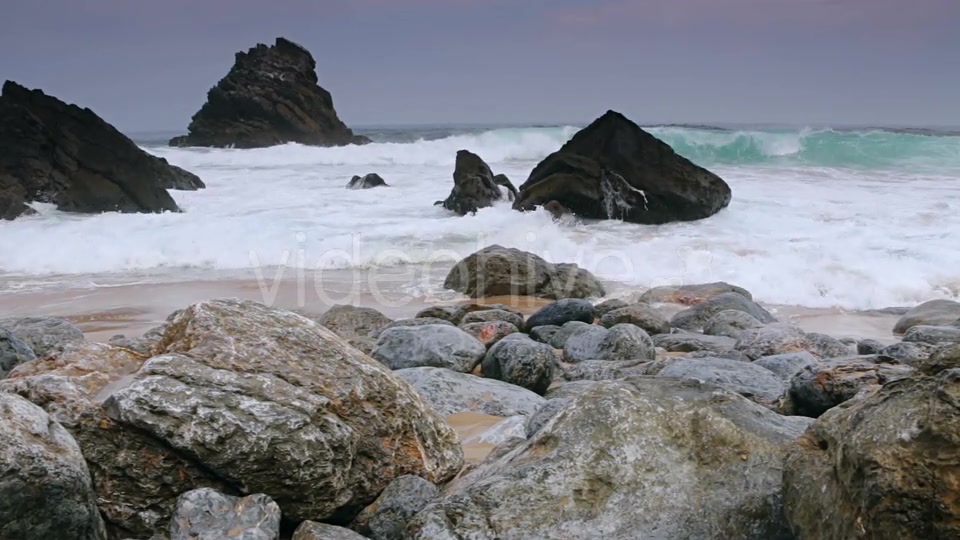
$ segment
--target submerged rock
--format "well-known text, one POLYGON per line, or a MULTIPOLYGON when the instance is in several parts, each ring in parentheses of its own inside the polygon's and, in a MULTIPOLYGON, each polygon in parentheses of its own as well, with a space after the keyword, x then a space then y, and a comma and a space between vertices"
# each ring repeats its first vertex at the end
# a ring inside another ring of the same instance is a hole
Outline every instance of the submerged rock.
POLYGON ((143 151, 132 141, 90 110, 67 104, 38 90, 29 90, 12 81, 6 81, 0 99, 0 145, 4 150, 0 159, 0 209, 6 218, 13 218, 27 211, 26 202, 55 203, 60 211, 88 213, 113 212, 175 212, 180 210, 166 189, 196 190, 205 186, 196 176, 143 151))
POLYGON ((346 186, 347 189, 371 189, 377 187, 390 187, 379 174, 371 173, 362 177, 358 176, 353 176, 346 186))
POLYGON ((318 85, 315 60, 305 48, 279 36, 272 47, 260 43, 246 52, 237 52, 233 68, 208 92, 207 101, 193 117, 188 129, 188 135, 172 138, 170 146, 196 146, 250 148, 265 147, 292 142, 320 146, 337 146, 371 142, 365 137, 355 135, 340 119, 335 111, 330 93, 318 85))
POLYGON ((455 170, 453 174, 454 186, 449 196, 439 204, 445 208, 462 216, 490 206, 495 202, 503 199, 503 195, 493 174, 488 165, 477 155, 466 150, 457 151, 455 170))
POLYGON ((930 376, 912 377, 888 383, 874 393, 832 409, 819 418, 804 435, 790 446, 784 465, 784 503, 789 523, 798 540, 844 540, 858 538, 913 540, 960 537, 960 508, 956 503, 960 477, 956 465, 960 460, 960 371, 949 369, 930 376))
POLYGON ((439 368, 427 367, 419 367, 394 371, 396 376, 408 382, 431 408, 444 417, 466 412, 480 413, 492 416, 532 415, 543 402, 543 398, 528 390, 505 382, 439 368))
POLYGON ((592 274, 572 264, 552 264, 534 254, 515 249, 494 245, 483 249, 463 259, 450 271, 443 286, 474 298, 497 296, 530 296, 555 299, 597 297, 605 295, 605 289, 592 274))
POLYGON ((79 447, 71 435, 41 408, 16 395, 0 392, 0 538, 22 540, 46 540, 56 538, 83 540, 107 540, 106 532, 98 510, 89 472, 79 447))
POLYGON ((204 488, 185 493, 179 497, 170 527, 170 540, 221 540, 229 538, 241 538, 245 540, 276 540, 280 533, 281 511, 275 502, 265 495, 257 494, 242 498, 225 495, 208 488, 204 488))
POLYGON ((905 334, 912 327, 921 325, 932 326, 949 326, 960 318, 960 302, 942 299, 925 302, 911 309, 900 318, 894 327, 893 332, 899 335, 905 334))
POLYGON ((526 440, 504 454, 484 464, 449 487, 440 500, 429 505, 408 524, 408 538, 415 540, 466 538, 512 540, 536 538, 540 540, 673 538, 770 540, 791 538, 783 514, 780 490, 784 446, 801 434, 808 421, 783 417, 730 392, 691 381, 633 378, 622 381, 589 383, 526 440))
POLYGON ((653 224, 701 219, 714 214, 729 204, 731 197, 730 187, 719 177, 676 154, 670 146, 654 137, 619 113, 609 111, 579 132, 558 151, 545 158, 531 173, 514 204, 517 209, 528 210, 554 201, 582 217, 593 219, 618 219, 631 222, 653 224))

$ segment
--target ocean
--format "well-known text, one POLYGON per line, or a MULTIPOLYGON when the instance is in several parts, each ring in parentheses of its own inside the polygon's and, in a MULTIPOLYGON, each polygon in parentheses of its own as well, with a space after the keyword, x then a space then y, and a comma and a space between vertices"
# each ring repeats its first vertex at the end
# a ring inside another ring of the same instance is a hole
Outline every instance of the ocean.
POLYGON ((595 273, 620 295, 660 285, 726 281, 745 287, 760 301, 776 305, 857 310, 915 304, 932 298, 960 298, 960 132, 945 130, 844 129, 767 127, 662 126, 647 128, 682 155, 722 176, 731 186, 734 195, 729 208, 706 220, 657 226, 566 218, 556 222, 545 212, 516 213, 508 201, 461 218, 433 205, 450 193, 455 155, 460 148, 473 151, 519 186, 539 160, 560 147, 580 126, 486 127, 436 127, 357 129, 375 142, 364 146, 317 148, 292 144, 257 150, 167 148, 168 134, 140 134, 133 137, 143 148, 201 176, 208 188, 197 192, 171 192, 184 213, 72 215, 38 204, 39 214, 0 224, 0 295, 56 291, 83 291, 109 287, 223 280, 319 279, 325 273, 360 280, 379 269, 394 276, 410 271, 385 285, 419 300, 444 297, 443 277, 456 260, 492 243, 532 251, 553 262, 575 262, 595 273), (343 188, 352 176, 376 172, 392 187, 354 191, 343 188))

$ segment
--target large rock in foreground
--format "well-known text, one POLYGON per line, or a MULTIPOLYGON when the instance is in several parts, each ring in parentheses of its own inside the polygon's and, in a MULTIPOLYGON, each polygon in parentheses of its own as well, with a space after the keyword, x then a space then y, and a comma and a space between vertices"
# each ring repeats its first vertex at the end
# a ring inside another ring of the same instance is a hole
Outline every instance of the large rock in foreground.
POLYGON ((588 271, 580 268, 575 264, 553 264, 532 253, 513 248, 492 245, 472 254, 459 262, 448 274, 443 286, 474 298, 498 296, 530 296, 554 299, 601 297, 606 293, 603 285, 588 271))
POLYGON ((502 540, 671 539, 790 539, 781 504, 781 475, 784 447, 803 432, 809 421, 783 417, 730 392, 691 381, 633 378, 625 380, 593 383, 577 395, 522 444, 453 483, 440 501, 426 507, 407 527, 410 540, 495 539, 502 540))
POLYGON ((479 209, 491 206, 495 202, 503 199, 504 195, 501 191, 499 185, 504 185, 511 195, 516 195, 516 190, 505 175, 494 175, 488 165, 477 155, 466 150, 457 151, 455 170, 453 174, 454 186, 449 196, 440 203, 445 209, 464 215, 475 212, 479 209))
POLYGON ((948 369, 933 376, 917 377, 888 383, 871 395, 850 401, 825 413, 789 450, 784 473, 784 494, 787 517, 798 540, 839 540, 862 539, 919 540, 938 538, 960 538, 960 430, 960 370, 948 369))
POLYGON ((67 538, 79 540, 104 540, 106 533, 98 510, 89 472, 79 447, 71 435, 42 409, 18 396, 0 392, 0 539, 43 540, 58 538, 67 538))
POLYGON ((188 129, 188 135, 174 138, 170 142, 170 146, 197 146, 251 148, 264 147, 293 142, 309 145, 336 146, 371 142, 365 137, 355 135, 337 116, 330 93, 318 85, 315 60, 305 48, 283 38, 277 38, 274 46, 259 44, 245 53, 237 52, 234 67, 209 91, 207 101, 193 117, 188 129))
POLYGON ((618 219, 630 222, 652 224, 700 219, 713 215, 728 205, 731 199, 731 189, 720 177, 676 154, 670 146, 659 140, 619 113, 608 111, 539 164, 520 188, 519 196, 514 205, 516 209, 529 210, 555 201, 579 216, 592 219, 618 219))
POLYGON ((205 186, 196 176, 143 151, 132 141, 90 110, 67 104, 38 90, 31 90, 7 80, 0 98, 0 195, 0 215, 11 219, 23 213, 26 202, 54 203, 62 211, 89 213, 114 211, 127 212, 151 212, 180 211, 166 189, 198 189, 205 186))

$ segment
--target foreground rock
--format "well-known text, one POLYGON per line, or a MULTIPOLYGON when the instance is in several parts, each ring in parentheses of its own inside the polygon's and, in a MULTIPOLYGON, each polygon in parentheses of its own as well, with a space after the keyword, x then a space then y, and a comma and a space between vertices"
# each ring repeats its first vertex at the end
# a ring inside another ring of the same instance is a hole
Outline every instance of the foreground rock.
POLYGON ((489 166, 477 155, 466 150, 457 151, 455 170, 453 174, 454 186, 450 194, 445 200, 438 203, 446 209, 462 215, 473 213, 482 208, 490 207, 496 202, 504 198, 497 181, 506 183, 511 193, 515 193, 515 189, 506 177, 502 175, 494 176, 489 166))
POLYGON ((893 332, 899 335, 904 334, 912 327, 921 325, 934 326, 950 326, 960 318, 960 302, 948 300, 932 300, 915 307, 902 316, 894 327, 893 332))
POLYGON ((537 394, 544 394, 552 383, 557 359, 556 354, 552 346, 525 338, 503 340, 491 348, 484 357, 481 365, 484 376, 506 382, 529 390, 537 394))
POLYGON ((196 176, 145 152, 129 139, 90 110, 67 104, 38 90, 30 90, 10 81, 6 81, 0 99, 0 145, 4 150, 0 158, 0 207, 7 218, 14 218, 24 211, 26 202, 40 202, 56 204, 58 209, 70 212, 92 213, 105 212, 175 212, 180 210, 166 189, 199 189, 204 185, 196 176))
POLYGON ((497 296, 530 296, 554 299, 599 297, 605 294, 604 286, 590 273, 574 264, 552 264, 534 254, 515 249, 494 245, 477 252, 458 262, 445 279, 444 286, 473 298, 497 296))
POLYGON ((723 311, 732 310, 744 312, 764 324, 776 322, 775 318, 763 308, 748 298, 738 293, 730 292, 720 294, 676 314, 671 320, 671 326, 685 330, 701 332, 709 324, 712 318, 723 311))
POLYGON ((83 333, 78 327, 66 320, 52 317, 27 317, 25 318, 16 318, 0 319, 0 329, 5 329, 24 342, 40 357, 62 351, 70 344, 84 342, 85 338, 83 333))
POLYGON ((526 210, 545 205, 555 201, 579 216, 592 219, 618 219, 631 222, 653 224, 701 219, 712 215, 729 205, 732 190, 721 178, 676 154, 669 145, 657 139, 619 113, 608 111, 539 164, 520 188, 520 194, 513 207, 526 210))
POLYGON ((275 502, 265 495, 259 494, 241 498, 224 495, 208 488, 187 492, 179 497, 170 527, 170 540, 221 540, 229 538, 241 538, 245 540, 276 540, 280 533, 281 511, 275 502))
POLYGON ((910 376, 914 373, 914 369, 906 365, 877 363, 865 358, 836 359, 810 365, 801 370, 792 378, 789 391, 792 413, 806 416, 817 417, 834 407, 852 398, 864 389, 885 384, 910 376))
POLYGON ((346 186, 347 189, 371 189, 377 187, 389 187, 382 177, 375 173, 371 173, 362 177, 358 176, 353 176, 346 186))
POLYGON ((382 331, 371 356, 393 370, 418 367, 437 367, 465 373, 471 372, 480 362, 487 350, 484 344, 461 329, 450 325, 431 324, 422 326, 396 327, 382 331))
POLYGON ((886 384, 876 392, 828 411, 789 449, 784 469, 784 497, 787 517, 798 540, 842 540, 858 538, 913 540, 960 537, 960 507, 956 503, 960 479, 956 465, 960 460, 960 370, 949 369, 886 384))
POLYGON ((354 530, 374 540, 403 540, 407 522, 426 506, 440 496, 440 491, 434 484, 415 476, 402 476, 391 483, 377 499, 359 515, 351 525, 354 530))
POLYGON ((439 368, 426 367, 395 370, 396 376, 407 381, 431 408, 444 417, 466 412, 480 413, 492 416, 530 415, 543 404, 543 398, 532 392, 518 386, 499 381, 439 368))
POLYGON ((658 372, 658 376, 691 379, 718 386, 739 394, 761 405, 774 410, 778 410, 786 389, 784 382, 771 371, 751 363, 719 358, 704 358, 690 359, 682 358, 672 362, 658 372))
POLYGON ((167 523, 178 495, 202 486, 230 495, 262 493, 274 499, 292 520, 350 519, 397 476, 414 473, 439 483, 453 476, 462 466, 462 452, 455 433, 421 399, 409 385, 320 325, 302 316, 247 301, 225 300, 198 303, 176 314, 167 324, 149 362, 132 350, 82 343, 82 349, 18 366, 0 386, 42 404, 75 435, 92 470, 101 510, 118 537, 148 537, 167 523))
POLYGON ((46 540, 54 538, 67 538, 81 540, 106 540, 106 532, 96 505, 96 500, 87 466, 79 447, 71 435, 42 409, 20 397, 0 391, 0 538, 23 540, 46 540))
POLYGON ((251 148, 271 146, 291 142, 320 146, 337 146, 370 142, 366 137, 356 136, 337 116, 330 93, 318 85, 315 60, 305 48, 284 38, 277 38, 273 46, 259 44, 246 52, 238 52, 233 66, 227 75, 208 92, 207 101, 193 117, 188 129, 188 135, 174 138, 170 142, 170 146, 197 146, 251 148))
POLYGON ((426 507, 408 526, 409 538, 416 540, 464 538, 561 540, 599 538, 789 539, 780 501, 781 465, 785 445, 800 435, 808 422, 778 415, 732 393, 691 381, 636 379, 591 383, 525 441, 496 460, 484 464, 449 488, 441 500, 426 507))

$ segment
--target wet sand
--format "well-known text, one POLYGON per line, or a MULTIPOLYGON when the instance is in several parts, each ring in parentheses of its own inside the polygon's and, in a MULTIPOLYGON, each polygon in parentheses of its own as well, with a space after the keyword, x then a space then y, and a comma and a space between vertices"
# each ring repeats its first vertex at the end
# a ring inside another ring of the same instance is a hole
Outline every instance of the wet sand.
MULTIPOLYGON (((377 309, 392 318, 410 318, 426 306, 461 303, 466 300, 452 293, 444 296, 407 295, 398 287, 382 291, 371 289, 363 277, 346 272, 338 279, 325 279, 322 291, 291 279, 262 285, 255 279, 229 279, 164 283, 116 285, 84 289, 52 289, 24 292, 10 292, 0 295, 0 317, 53 316, 66 318, 78 325, 91 341, 105 341, 118 334, 139 335, 162 322, 172 312, 198 301, 214 298, 243 298, 308 314, 321 314, 334 304, 344 303, 377 309)), ((875 312, 858 312, 835 309, 812 309, 793 306, 766 306, 778 319, 794 322, 807 331, 824 333, 836 337, 869 338, 891 343, 895 341, 891 331, 899 316, 875 312)), ((497 303, 508 304, 529 315, 550 301, 529 297, 490 297, 473 301, 488 304, 497 303)), ((678 305, 659 305, 659 309, 668 316, 687 307, 678 305)))

